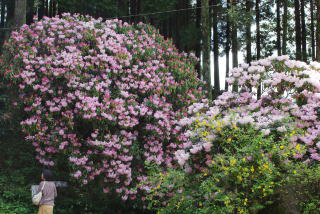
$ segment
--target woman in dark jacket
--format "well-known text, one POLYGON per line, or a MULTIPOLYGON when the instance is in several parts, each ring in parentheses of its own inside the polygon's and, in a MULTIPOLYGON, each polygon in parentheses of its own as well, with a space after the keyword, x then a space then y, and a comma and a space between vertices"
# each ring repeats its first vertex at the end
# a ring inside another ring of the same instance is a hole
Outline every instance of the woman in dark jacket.
POLYGON ((41 177, 41 183, 39 184, 38 191, 36 192, 40 192, 42 188, 42 196, 41 200, 39 204, 39 209, 38 214, 53 214, 54 200, 56 198, 57 194, 55 183, 51 181, 52 176, 52 172, 50 170, 46 169, 45 168, 42 172, 41 177))

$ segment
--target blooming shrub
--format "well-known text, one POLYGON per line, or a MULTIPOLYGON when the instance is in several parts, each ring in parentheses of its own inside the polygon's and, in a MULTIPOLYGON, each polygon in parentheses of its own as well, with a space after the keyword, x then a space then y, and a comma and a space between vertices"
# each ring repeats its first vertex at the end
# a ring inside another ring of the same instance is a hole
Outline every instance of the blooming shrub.
POLYGON ((302 62, 290 60, 287 56, 278 56, 252 62, 251 65, 244 64, 232 70, 231 76, 227 81, 238 86, 239 92, 225 92, 211 104, 203 102, 191 105, 188 110, 189 116, 181 119, 178 126, 182 133, 179 138, 182 142, 175 153, 176 162, 180 167, 161 174, 159 172, 151 173, 150 186, 150 205, 161 213, 190 213, 210 213, 246 213, 263 208, 268 203, 280 199, 274 194, 280 192, 282 184, 290 185, 290 176, 304 175, 299 169, 305 167, 313 171, 313 167, 320 159, 320 143, 319 138, 320 130, 319 111, 320 73, 319 74, 320 64, 315 62, 308 64, 302 62))
POLYGON ((46 18, 29 26, 23 26, 19 32, 13 32, 5 47, 5 53, 1 65, 2 75, 13 87, 17 86, 20 94, 16 101, 17 105, 23 107, 27 117, 21 122, 27 140, 31 142, 37 153, 37 159, 44 165, 53 166, 59 157, 68 158, 68 162, 73 171, 73 176, 84 184, 98 177, 104 182, 104 192, 115 191, 122 195, 123 200, 136 198, 137 190, 132 188, 136 182, 145 179, 144 166, 145 160, 161 165, 172 165, 172 152, 177 146, 175 122, 186 110, 187 106, 202 99, 201 84, 194 69, 195 57, 177 51, 170 40, 166 40, 152 27, 144 24, 130 25, 120 20, 107 20, 97 19, 75 15, 65 14, 60 17, 46 18))
POLYGON ((238 117, 230 112, 229 116, 221 118, 221 113, 217 111, 213 115, 214 111, 212 107, 209 115, 200 114, 192 119, 192 123, 188 130, 187 135, 191 141, 185 145, 186 149, 176 151, 176 157, 178 162, 183 170, 173 169, 161 173, 157 167, 151 169, 150 179, 146 184, 150 184, 150 193, 148 197, 151 206, 161 213, 232 213, 247 213, 261 209, 275 200, 274 196, 278 189, 285 181, 286 175, 294 171, 291 167, 291 163, 295 162, 294 155, 299 151, 305 151, 304 145, 292 143, 292 139, 304 132, 294 127, 291 120, 283 120, 273 127, 279 126, 286 129, 286 135, 267 135, 256 127, 251 120, 245 117, 238 117), (235 122, 239 120, 244 123, 235 122))
MULTIPOLYGON (((215 105, 223 109, 231 108, 248 119, 250 119, 256 123, 258 128, 267 134, 275 132, 269 126, 282 118, 289 117, 293 119, 298 128, 305 130, 307 132, 297 137, 292 141, 305 145, 308 149, 303 152, 297 152, 294 158, 305 161, 320 161, 320 156, 319 152, 320 146, 319 140, 320 128, 320 108, 319 104, 320 96, 320 75, 319 71, 320 67, 319 63, 313 62, 308 65, 303 62, 291 60, 286 56, 280 56, 278 57, 271 57, 251 63, 251 66, 244 64, 240 67, 233 70, 232 76, 228 79, 229 83, 237 83, 241 92, 237 93, 226 92, 215 101, 215 105), (262 87, 262 95, 257 99, 256 94, 260 84, 262 87)), ((285 127, 277 127, 277 132, 286 132, 285 127)))

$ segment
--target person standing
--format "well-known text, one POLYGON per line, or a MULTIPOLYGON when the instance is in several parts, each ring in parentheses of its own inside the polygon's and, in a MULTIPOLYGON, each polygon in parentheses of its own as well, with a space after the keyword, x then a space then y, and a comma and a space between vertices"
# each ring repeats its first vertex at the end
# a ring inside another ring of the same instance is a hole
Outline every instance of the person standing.
POLYGON ((42 196, 39 206, 38 214, 53 214, 54 200, 57 196, 57 192, 56 188, 55 183, 51 181, 52 177, 52 173, 51 170, 45 169, 42 172, 41 176, 41 180, 42 180, 39 185, 37 193, 39 193, 42 189, 42 196))

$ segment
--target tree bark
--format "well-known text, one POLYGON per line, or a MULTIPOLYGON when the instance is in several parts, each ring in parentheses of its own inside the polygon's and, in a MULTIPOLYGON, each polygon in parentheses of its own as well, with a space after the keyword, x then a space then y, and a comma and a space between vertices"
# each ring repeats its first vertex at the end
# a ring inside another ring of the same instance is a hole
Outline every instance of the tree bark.
POLYGON ((251 4, 251 0, 246 0, 246 11, 248 18, 249 16, 249 20, 246 24, 246 61, 248 64, 250 63, 252 59, 251 46, 252 41, 251 36, 251 4))
POLYGON ((141 18, 137 16, 135 16, 139 14, 140 8, 140 0, 130 0, 130 15, 135 15, 131 17, 131 22, 133 22, 138 23, 140 19, 141 18))
POLYGON ((53 6, 52 10, 53 16, 56 16, 58 14, 57 11, 58 8, 57 3, 58 5, 57 0, 53 0, 53 6))
POLYGON ((27 3, 27 9, 26 20, 26 24, 30 25, 33 21, 33 18, 35 14, 34 13, 34 0, 28 0, 27 3))
POLYGON ((45 11, 45 7, 44 9, 45 4, 45 0, 40 0, 40 2, 38 10, 38 20, 41 20, 43 18, 45 11))
MULTIPOLYGON (((236 20, 232 20, 232 31, 231 31, 232 55, 233 67, 237 67, 238 65, 238 46, 237 29, 237 22, 236 20)), ((231 2, 233 9, 237 8, 237 0, 232 0, 231 2)), ((234 83, 233 87, 233 91, 236 92, 238 91, 238 84, 236 83, 234 83)))
MULTIPOLYGON (((1 14, 0 27, 3 28, 5 27, 5 12, 6 2, 3 0, 1 2, 1 14)), ((5 35, 5 31, 1 30, 3 31, 0 31, 0 55, 2 52, 2 48, 4 41, 5 35)))
POLYGON ((48 11, 48 15, 49 17, 53 17, 53 1, 51 0, 49 3, 48 11))
MULTIPOLYGON (((229 76, 229 67, 230 61, 229 57, 230 49, 230 18, 227 12, 227 18, 226 35, 226 45, 225 49, 226 55, 226 78, 230 77, 229 76)), ((225 91, 228 91, 229 87, 229 85, 227 81, 225 81, 225 91)), ((227 10, 231 9, 230 8, 230 0, 227 0, 227 10)))
POLYGON ((281 54, 281 26, 280 22, 281 24, 280 11, 280 0, 276 0, 276 14, 277 18, 276 16, 277 22, 277 53, 279 57, 281 54))
POLYGON ((320 62, 320 0, 316 0, 317 12, 317 24, 316 41, 316 61, 320 62))
POLYGON ((26 24, 26 9, 27 3, 26 5, 26 0, 15 0, 15 4, 14 17, 14 26, 16 27, 20 27, 24 24, 26 24))
POLYGON ((212 0, 213 5, 216 5, 212 7, 213 9, 213 32, 214 34, 213 41, 214 62, 214 97, 216 97, 219 95, 220 91, 220 85, 219 66, 219 42, 218 23, 218 5, 218 0, 212 0))
POLYGON ((310 0, 310 6, 311 22, 311 47, 312 51, 311 55, 313 62, 315 59, 315 37, 314 33, 315 34, 314 17, 314 0, 310 0))
POLYGON ((209 18, 209 1, 207 0, 202 0, 201 16, 201 20, 202 40, 202 72, 203 78, 206 82, 206 89, 208 93, 208 99, 210 100, 212 99, 211 84, 210 63, 210 38, 211 38, 209 18))
POLYGON ((260 0, 256 0, 255 10, 256 14, 256 41, 257 55, 257 59, 258 61, 261 57, 261 40, 260 23, 260 0))
MULTIPOLYGON (((261 56, 261 42, 260 25, 260 0, 256 0, 255 10, 256 14, 256 40, 257 56, 257 60, 259 60, 261 56)), ((260 99, 262 91, 261 84, 260 82, 257 91, 257 99, 260 99)))
POLYGON ((49 15, 49 9, 48 2, 49 4, 48 0, 45 0, 45 8, 44 6, 45 10, 44 15, 47 16, 49 15))
POLYGON ((296 59, 301 61, 302 57, 301 51, 302 53, 301 44, 301 21, 300 4, 299 0, 294 0, 295 10, 295 31, 296 39, 295 37, 296 49, 296 59))
POLYGON ((288 26, 288 0, 283 0, 283 5, 284 9, 283 18, 282 23, 283 21, 283 26, 282 43, 282 54, 286 55, 287 53, 287 42, 288 26))
MULTIPOLYGON (((15 1, 6 1, 6 9, 7 7, 6 14, 4 23, 4 27, 9 28, 13 28, 14 26, 15 16, 14 18, 15 5, 15 1)), ((1 41, 0 43, 1 47, 0 51, 1 53, 3 52, 2 47, 4 43, 5 40, 9 39, 9 38, 11 34, 11 29, 7 29, 3 31, 0 39, 1 41)))
POLYGON ((301 37, 302 43, 302 60, 306 62, 307 62, 307 55, 306 34, 307 34, 306 31, 305 14, 305 0, 301 0, 301 30, 302 30, 301 34, 302 38, 301 37))
MULTIPOLYGON (((201 0, 197 0, 197 2, 196 7, 197 5, 196 14, 196 23, 197 29, 200 29, 201 25, 200 22, 201 24, 201 0)), ((200 31, 197 31, 197 46, 195 51, 195 55, 196 55, 198 59, 200 59, 201 51, 201 38, 200 31)), ((196 68, 198 73, 198 77, 200 80, 201 76, 201 69, 200 62, 198 62, 196 66, 196 68)), ((171 27, 173 26, 171 25, 170 25, 171 27)), ((172 34, 173 36, 173 33, 172 34)))
POLYGON ((2 27, 2 29, 5 25, 5 5, 6 7, 5 2, 6 1, 2 0, 1 3, 1 14, 0 27, 2 27))
MULTIPOLYGON (((232 30, 231 34, 232 40, 232 53, 233 63, 233 67, 237 67, 238 65, 238 47, 237 30, 237 24, 236 20, 232 20, 232 30)), ((235 8, 237 7, 237 0, 233 0, 232 3, 232 7, 235 8)))

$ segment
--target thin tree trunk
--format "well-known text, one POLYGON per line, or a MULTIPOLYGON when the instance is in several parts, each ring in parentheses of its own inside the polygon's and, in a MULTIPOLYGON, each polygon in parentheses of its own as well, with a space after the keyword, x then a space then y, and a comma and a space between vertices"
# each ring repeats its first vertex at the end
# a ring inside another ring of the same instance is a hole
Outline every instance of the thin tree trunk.
POLYGON ((256 41, 257 55, 257 59, 258 61, 261 57, 261 41, 260 24, 260 0, 256 0, 255 11, 256 9, 256 41))
POLYGON ((301 0, 301 25, 302 33, 301 31, 302 41, 302 60, 306 62, 307 62, 307 55, 306 34, 307 34, 306 31, 305 14, 305 0, 301 0))
POLYGON ((139 23, 137 22, 139 22, 139 18, 140 17, 136 16, 139 12, 140 8, 140 0, 130 0, 130 12, 131 14, 129 15, 135 15, 131 17, 131 22, 139 23))
POLYGON ((56 7, 58 7, 57 4, 58 4, 57 1, 58 0, 53 0, 53 6, 52 10, 53 16, 56 16, 58 14, 57 10, 58 8, 56 7))
MULTIPOLYGON (((261 42, 260 25, 260 0, 256 0, 255 10, 256 14, 256 40, 257 56, 257 60, 259 60, 261 56, 261 42)), ((261 84, 260 82, 257 91, 257 99, 260 99, 262 91, 261 84)))
POLYGON ((248 18, 249 16, 249 21, 247 21, 246 26, 246 62, 249 63, 250 63, 252 59, 251 46, 252 41, 251 36, 251 4, 251 0, 246 0, 246 11, 248 18))
MULTIPOLYGON (((236 20, 232 20, 232 29, 231 33, 232 51, 232 55, 233 67, 237 67, 238 65, 238 46, 237 29, 237 22, 236 20)), ((237 0, 234 0, 230 2, 232 2, 232 5, 233 9, 237 8, 237 0)), ((236 92, 238 91, 238 84, 236 83, 234 83, 233 87, 233 91, 236 92)))
MULTIPOLYGON (((232 23, 232 30, 231 34, 232 40, 232 53, 233 63, 233 67, 237 67, 238 65, 238 47, 237 30, 237 24, 236 20, 233 20, 232 23)), ((237 6, 237 1, 235 0, 233 0, 232 3, 233 8, 236 8, 237 6)))
POLYGON ((51 0, 49 3, 48 11, 48 15, 49 17, 53 17, 53 1, 51 0))
POLYGON ((283 14, 283 27, 282 44, 282 54, 286 55, 287 53, 287 41, 288 25, 288 0, 283 0, 284 13, 283 14))
MULTIPOLYGON (((176 46, 178 49, 181 47, 180 40, 181 42, 180 38, 179 31, 181 24, 182 24, 180 18, 181 20, 180 16, 181 18, 181 13, 179 12, 178 11, 177 16, 175 19, 176 29, 175 28, 176 33, 176 37, 174 39, 176 46)), ((182 9, 181 5, 182 1, 177 1, 176 8, 178 10, 182 9)), ((208 13, 209 13, 209 9, 207 8, 208 9, 208 13)), ((208 0, 208 4, 209 4, 209 0, 208 0)))
MULTIPOLYGON (((229 56, 230 50, 230 18, 227 12, 227 18, 226 35, 226 45, 225 49, 226 55, 226 78, 230 77, 229 76, 229 70, 230 58, 229 60, 230 54, 229 56)), ((229 85, 227 81, 225 81, 225 91, 228 91, 229 87, 229 85)), ((230 0, 227 0, 227 10, 231 9, 230 8, 230 0)))
POLYGON ((281 29, 280 22, 281 24, 280 11, 280 0, 276 0, 276 10, 277 18, 276 16, 277 22, 277 53, 279 57, 281 54, 281 29))
POLYGON ((317 24, 316 41, 316 61, 320 62, 320 0, 316 0, 317 12, 317 24))
POLYGON ((310 5, 311 21, 311 46, 312 50, 311 57, 312 55, 312 60, 315 60, 315 37, 314 32, 315 34, 314 18, 314 0, 310 0, 310 5))
POLYGON ((209 1, 207 0, 202 0, 201 16, 202 44, 202 72, 203 78, 206 82, 206 89, 208 93, 208 99, 210 100, 212 99, 211 84, 210 63, 210 37, 211 39, 209 16, 209 1))
POLYGON ((34 13, 34 0, 28 0, 27 3, 27 9, 26 20, 26 24, 30 25, 33 21, 33 18, 35 14, 34 13))
MULTIPOLYGON (((218 23, 218 6, 213 6, 213 30, 214 36, 213 40, 214 62, 214 97, 217 97, 220 93, 220 85, 219 66, 219 42, 218 23)), ((218 5, 219 1, 220 0, 212 0, 213 5, 218 5)))
MULTIPOLYGON (((3 0, 1 2, 1 14, 0 27, 3 28, 5 27, 5 14, 6 2, 3 0)), ((5 31, 0 31, 0 55, 2 52, 2 48, 4 41, 5 35, 5 31)))
MULTIPOLYGON (((197 0, 197 2, 196 7, 197 5, 196 14, 196 23, 197 29, 200 29, 201 25, 201 8, 200 10, 201 4, 201 0, 197 0)), ((200 59, 201 51, 201 36, 198 30, 197 35, 197 45, 195 53, 198 58, 200 59)), ((198 73, 198 77, 200 80, 201 76, 201 69, 200 62, 198 62, 196 66, 196 68, 198 73)), ((170 25, 171 27, 173 26, 171 25, 170 25)), ((173 33, 172 34, 173 36, 173 33)))
MULTIPOLYGON (((141 9, 141 1, 140 0, 136 0, 136 15, 138 15, 140 13, 141 9)), ((141 17, 137 16, 135 18, 135 22, 137 23, 141 21, 141 17)))
POLYGON ((44 6, 45 10, 44 15, 47 16, 48 16, 49 7, 48 6, 48 2, 49 4, 48 0, 45 0, 45 8, 44 6))
POLYGON ((301 51, 301 22, 300 7, 299 0, 295 0, 294 2, 295 8, 295 32, 296 36, 295 40, 296 44, 296 58, 297 60, 301 60, 302 56, 301 51))
POLYGON ((0 26, 3 27, 5 26, 5 5, 6 7, 5 2, 6 1, 2 0, 1 3, 1 17, 0 26))
POLYGON ((26 8, 27 4, 26 0, 15 0, 15 4, 14 17, 14 26, 16 27, 20 27, 24 24, 26 24, 26 8))
MULTIPOLYGON (((7 11, 6 22, 5 27, 10 28, 14 27, 14 22, 15 18, 14 17, 15 5, 15 1, 11 1, 7 2, 7 11)), ((4 40, 6 40, 10 37, 11 33, 11 30, 6 30, 5 33, 4 40)))
POLYGON ((40 4, 38 10, 38 20, 41 20, 43 18, 45 11, 45 7, 44 9, 45 4, 45 0, 40 0, 40 4))

